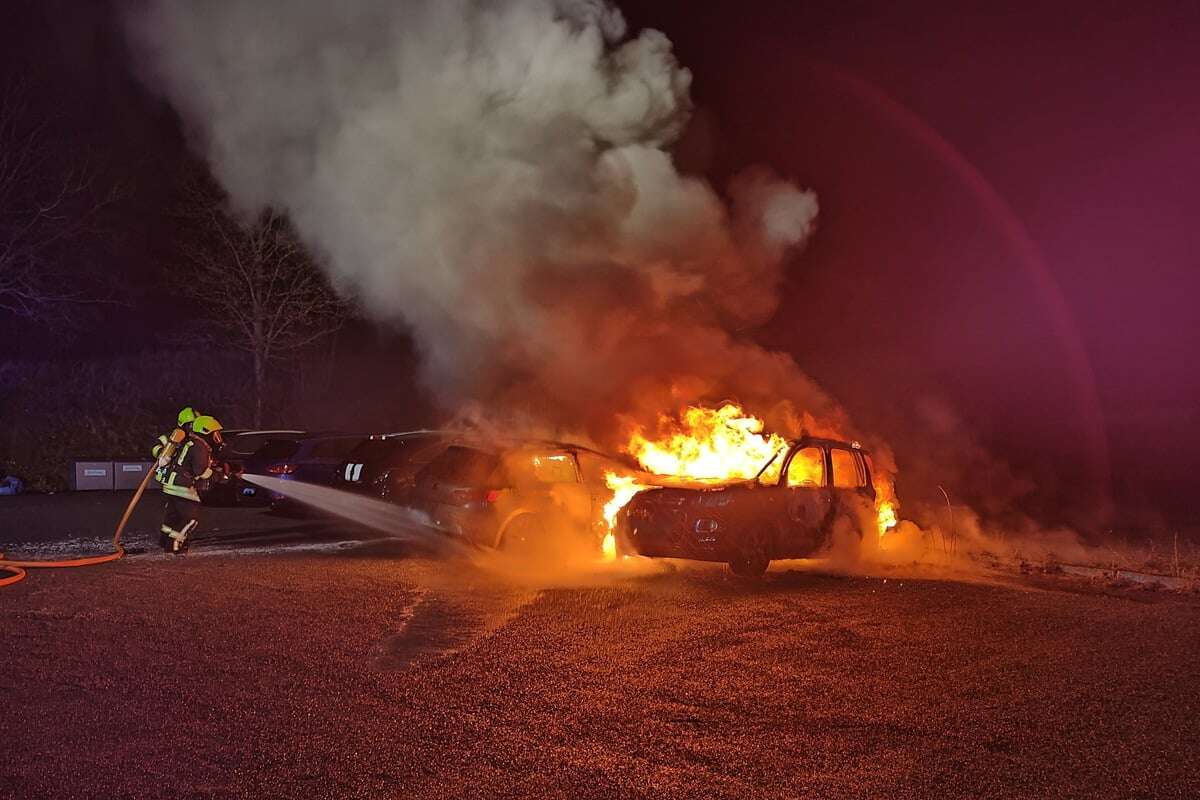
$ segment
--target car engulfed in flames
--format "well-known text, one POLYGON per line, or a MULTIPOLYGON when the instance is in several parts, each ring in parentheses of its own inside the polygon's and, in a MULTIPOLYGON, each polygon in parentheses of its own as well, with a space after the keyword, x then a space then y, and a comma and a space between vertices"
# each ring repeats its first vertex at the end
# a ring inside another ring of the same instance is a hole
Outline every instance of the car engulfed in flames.
POLYGON ((764 431, 764 423, 731 402, 716 409, 695 406, 687 408, 656 437, 634 429, 626 449, 646 471, 636 475, 607 474, 607 482, 614 495, 603 511, 610 530, 604 542, 604 556, 637 555, 727 562, 736 574, 760 575, 774 559, 811 557, 828 550, 838 527, 852 531, 858 554, 874 553, 881 537, 897 523, 897 504, 889 475, 877 474, 869 454, 857 442, 803 435, 791 441, 764 431))

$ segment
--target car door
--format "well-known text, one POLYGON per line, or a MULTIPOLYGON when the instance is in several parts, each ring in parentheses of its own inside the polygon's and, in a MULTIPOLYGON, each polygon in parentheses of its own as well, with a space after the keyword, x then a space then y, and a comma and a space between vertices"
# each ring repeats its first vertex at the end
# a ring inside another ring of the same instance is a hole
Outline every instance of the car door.
POLYGON ((781 473, 782 503, 775 509, 777 529, 781 532, 782 541, 778 543, 776 557, 803 557, 813 554, 823 545, 833 513, 832 497, 829 491, 827 449, 817 443, 800 441, 789 453, 781 473))
POLYGON ((834 503, 838 512, 847 515, 853 516, 856 507, 868 507, 873 499, 873 490, 870 486, 869 475, 861 451, 852 447, 835 446, 829 448, 831 472, 831 484, 834 503))
POLYGON ((451 446, 432 461, 422 473, 425 483, 418 491, 431 501, 431 515, 434 526, 446 532, 468 538, 479 543, 487 543, 487 520, 479 517, 488 517, 491 511, 483 501, 500 464, 498 454, 462 446, 451 446))
POLYGON ((552 515, 567 520, 572 528, 585 530, 593 514, 593 497, 587 486, 583 483, 579 464, 574 453, 563 450, 548 450, 534 454, 532 461, 532 472, 547 502, 547 509, 552 515))

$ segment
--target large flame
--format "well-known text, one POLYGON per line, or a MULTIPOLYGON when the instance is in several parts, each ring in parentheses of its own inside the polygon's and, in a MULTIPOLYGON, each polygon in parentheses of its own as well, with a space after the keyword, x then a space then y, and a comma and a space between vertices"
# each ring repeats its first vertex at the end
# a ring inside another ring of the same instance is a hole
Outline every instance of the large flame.
MULTIPOLYGON (((654 432, 634 425, 623 449, 635 457, 642 468, 651 474, 707 482, 719 482, 760 477, 767 483, 778 479, 788 442, 777 434, 764 432, 765 423, 733 402, 716 409, 697 406, 686 407, 678 417, 660 415, 654 432)), ((602 548, 605 559, 616 558, 615 525, 617 514, 637 493, 651 487, 636 477, 609 471, 605 477, 613 496, 604 507, 603 514, 608 527, 602 548)), ((878 533, 881 537, 898 523, 898 503, 890 477, 881 474, 874 476, 878 533)), ((817 481, 824 470, 823 464, 814 463, 811 467, 812 475, 817 481)))
MULTIPOLYGON (((728 403, 717 410, 696 406, 686 408, 678 419, 661 414, 656 434, 651 438, 639 427, 634 429, 626 448, 648 472, 660 475, 681 477, 705 481, 723 481, 756 477, 771 458, 787 448, 786 440, 775 434, 763 434, 764 422, 745 412, 739 405, 728 403)), ((762 477, 769 479, 779 475, 780 463, 778 456, 762 477)))

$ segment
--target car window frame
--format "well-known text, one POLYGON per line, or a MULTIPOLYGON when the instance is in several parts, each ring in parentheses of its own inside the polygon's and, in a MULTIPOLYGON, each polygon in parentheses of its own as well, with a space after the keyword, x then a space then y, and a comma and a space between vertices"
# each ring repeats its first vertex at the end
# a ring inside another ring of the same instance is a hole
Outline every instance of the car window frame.
POLYGON ((864 489, 869 483, 869 476, 860 451, 852 446, 848 447, 833 445, 827 448, 829 469, 828 484, 831 488, 842 490, 857 491, 864 489), (850 455, 850 459, 854 467, 857 483, 851 486, 837 486, 833 458, 834 451, 843 451, 850 455))
POLYGON ((810 441, 803 441, 795 444, 789 451, 780 472, 779 480, 777 485, 790 489, 828 489, 831 485, 831 476, 829 448, 821 444, 810 441), (822 481, 819 485, 803 484, 798 484, 794 486, 788 483, 788 473, 795 457, 801 450, 815 448, 821 453, 822 465, 822 481))

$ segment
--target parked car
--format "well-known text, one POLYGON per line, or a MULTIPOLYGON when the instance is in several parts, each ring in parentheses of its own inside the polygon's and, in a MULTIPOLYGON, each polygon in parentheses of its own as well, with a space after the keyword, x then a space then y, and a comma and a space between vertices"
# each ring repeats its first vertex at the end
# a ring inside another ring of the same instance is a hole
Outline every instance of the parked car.
MULTIPOLYGON (((244 469, 245 461, 268 442, 274 440, 287 440, 296 441, 305 436, 307 432, 294 430, 234 430, 223 432, 224 444, 215 455, 220 461, 229 464, 234 477, 244 469)), ((227 480, 214 482, 208 490, 200 496, 204 505, 230 506, 235 505, 244 497, 250 502, 257 500, 257 489, 236 477, 227 480), (249 489, 255 490, 244 494, 249 489)))
POLYGON ((334 486, 344 490, 368 494, 386 500, 393 500, 408 489, 415 473, 445 449, 460 434, 444 431, 420 430, 405 432, 373 435, 358 443, 338 466, 334 478, 334 486))
MULTIPOLYGON (((265 475, 285 480, 328 486, 332 486, 336 481, 339 466, 354 448, 367 437, 360 434, 325 433, 308 435, 301 438, 269 439, 242 463, 245 473, 265 475)), ((241 493, 243 499, 260 499, 276 505, 286 500, 283 494, 267 490, 244 481, 241 493)))
POLYGON ((606 530, 601 511, 611 495, 603 480, 604 467, 617 464, 614 458, 583 447, 559 442, 536 442, 520 441, 501 444, 460 441, 452 442, 415 475, 411 488, 401 502, 425 514, 432 528, 480 546, 508 549, 548 549, 572 539, 597 550, 606 530))
POLYGON ((617 516, 617 544, 622 551, 648 556, 727 562, 737 575, 761 575, 773 559, 810 557, 824 550, 830 543, 835 523, 840 517, 853 525, 863 543, 870 546, 874 530, 864 530, 866 517, 861 510, 873 507, 874 495, 869 457, 857 444, 803 436, 765 465, 759 479, 717 486, 662 487, 639 492, 617 516), (767 468, 777 459, 783 459, 778 470, 767 468))

